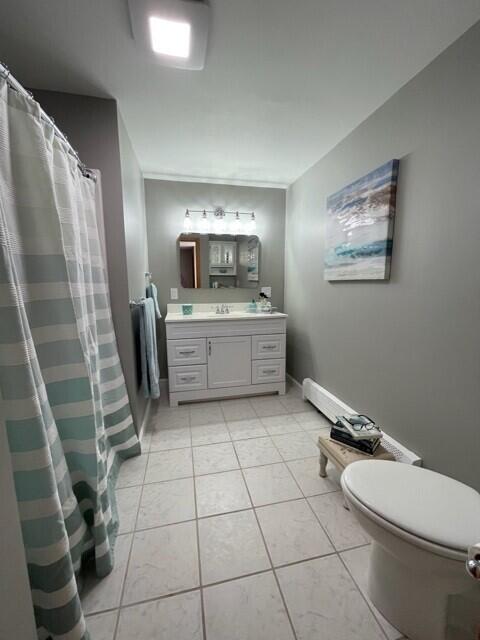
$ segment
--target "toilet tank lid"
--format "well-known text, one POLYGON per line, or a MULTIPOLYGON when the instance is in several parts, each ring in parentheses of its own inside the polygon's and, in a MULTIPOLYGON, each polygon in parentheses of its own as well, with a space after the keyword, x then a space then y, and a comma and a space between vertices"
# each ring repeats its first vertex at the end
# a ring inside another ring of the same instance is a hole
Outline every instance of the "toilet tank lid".
POLYGON ((470 545, 480 542, 480 494, 470 487, 446 476, 423 468, 396 462, 377 460, 366 460, 350 464, 343 473, 342 481, 353 495, 370 510, 399 528, 423 539, 451 549, 466 551, 470 545))

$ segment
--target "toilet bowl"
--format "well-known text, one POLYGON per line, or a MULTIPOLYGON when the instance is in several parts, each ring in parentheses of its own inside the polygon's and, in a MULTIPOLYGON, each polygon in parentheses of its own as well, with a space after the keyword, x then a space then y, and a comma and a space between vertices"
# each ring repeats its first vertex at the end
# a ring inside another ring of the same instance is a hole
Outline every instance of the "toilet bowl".
POLYGON ((477 638, 473 631, 480 623, 480 582, 469 577, 465 565, 469 546, 480 541, 480 494, 471 488, 443 475, 421 468, 389 461, 369 460, 351 463, 342 474, 341 483, 344 494, 351 511, 372 539, 372 552, 370 561, 368 589, 371 600, 388 621, 411 640, 462 640, 477 638), (457 600, 465 597, 474 602, 468 621, 462 613, 461 627, 467 631, 453 630, 457 622, 451 619, 457 600))

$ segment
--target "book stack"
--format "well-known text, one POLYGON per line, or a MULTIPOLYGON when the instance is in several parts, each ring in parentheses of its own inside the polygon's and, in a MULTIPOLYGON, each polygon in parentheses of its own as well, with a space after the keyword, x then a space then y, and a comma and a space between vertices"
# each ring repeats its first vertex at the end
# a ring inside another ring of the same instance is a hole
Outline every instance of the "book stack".
POLYGON ((374 422, 367 416, 354 414, 345 416, 336 416, 336 423, 331 429, 330 438, 340 443, 345 446, 369 455, 373 455, 380 444, 383 435, 380 428, 376 426, 374 422))

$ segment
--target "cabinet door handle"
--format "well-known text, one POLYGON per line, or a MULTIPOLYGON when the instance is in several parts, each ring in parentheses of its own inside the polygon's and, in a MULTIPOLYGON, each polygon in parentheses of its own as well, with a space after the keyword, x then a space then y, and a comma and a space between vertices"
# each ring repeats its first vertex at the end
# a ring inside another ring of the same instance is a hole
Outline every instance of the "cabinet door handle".
POLYGON ((211 356, 212 350, 212 346, 210 340, 208 344, 209 345, 208 348, 208 352, 209 356, 211 356))
POLYGON ((195 353, 195 350, 193 349, 189 350, 185 350, 179 351, 179 354, 182 355, 190 355, 195 353))

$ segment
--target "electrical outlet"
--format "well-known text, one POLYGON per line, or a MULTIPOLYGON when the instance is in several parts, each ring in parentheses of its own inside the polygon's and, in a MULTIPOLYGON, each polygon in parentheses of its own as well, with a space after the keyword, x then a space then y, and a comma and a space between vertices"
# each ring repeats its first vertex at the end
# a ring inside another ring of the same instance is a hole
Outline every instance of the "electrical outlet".
POLYGON ((263 293, 269 298, 271 298, 271 287, 269 286, 263 286, 265 287, 261 287, 261 293, 263 293))
POLYGON ((170 298, 173 300, 178 300, 178 289, 176 288, 171 288, 170 291, 170 298))

